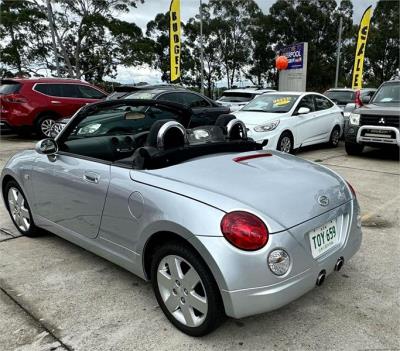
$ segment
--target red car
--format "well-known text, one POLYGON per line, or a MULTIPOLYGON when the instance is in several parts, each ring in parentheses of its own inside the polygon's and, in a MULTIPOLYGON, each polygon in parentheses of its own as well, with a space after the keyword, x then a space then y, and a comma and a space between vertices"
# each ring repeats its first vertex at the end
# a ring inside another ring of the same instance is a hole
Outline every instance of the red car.
POLYGON ((42 137, 50 137, 52 129, 57 119, 68 117, 72 116, 83 105, 97 101, 106 97, 106 93, 100 89, 80 80, 73 79, 51 78, 12 78, 0 80, 0 127, 3 131, 9 129, 13 130, 22 135, 34 131, 42 137))

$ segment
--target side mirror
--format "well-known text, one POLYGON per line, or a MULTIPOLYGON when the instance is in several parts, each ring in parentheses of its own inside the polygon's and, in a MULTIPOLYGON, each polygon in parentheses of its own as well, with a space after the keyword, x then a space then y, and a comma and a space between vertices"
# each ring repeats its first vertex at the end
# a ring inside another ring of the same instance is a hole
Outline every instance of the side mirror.
POLYGON ((300 107, 297 113, 299 115, 306 114, 310 113, 310 109, 306 107, 300 107))
POLYGON ((362 95, 361 100, 363 104, 368 104, 370 102, 371 98, 371 96, 367 95, 363 96, 362 95))
POLYGON ((43 154, 50 155, 55 154, 58 150, 58 146, 55 140, 48 138, 46 139, 41 140, 35 145, 35 149, 39 154, 43 154))

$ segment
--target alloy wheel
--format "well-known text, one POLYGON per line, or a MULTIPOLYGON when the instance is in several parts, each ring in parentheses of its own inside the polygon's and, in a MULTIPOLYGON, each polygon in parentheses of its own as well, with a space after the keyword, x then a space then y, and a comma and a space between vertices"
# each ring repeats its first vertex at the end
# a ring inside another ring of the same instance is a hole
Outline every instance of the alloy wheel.
POLYGON ((332 145, 336 146, 337 145, 338 145, 340 137, 340 134, 338 129, 334 129, 332 132, 331 141, 332 145))
POLYGON ((23 195, 20 190, 14 187, 11 187, 8 192, 8 203, 10 212, 13 219, 15 223, 22 232, 26 232, 29 231, 31 224, 31 219, 29 211, 26 205, 26 201, 23 195))
POLYGON ((168 255, 161 260, 158 266, 157 273, 157 284, 162 299, 166 307, 173 317, 184 325, 190 327, 197 327, 201 325, 207 317, 208 307, 208 300, 203 283, 199 275, 193 266, 187 261, 181 257, 176 255, 168 255))
POLYGON ((51 137, 52 133, 51 133, 55 125, 56 124, 54 120, 50 118, 43 120, 40 125, 41 131, 46 137, 51 137))
POLYGON ((285 153, 290 153, 291 149, 291 141, 290 137, 287 136, 283 136, 280 142, 279 150, 285 153))

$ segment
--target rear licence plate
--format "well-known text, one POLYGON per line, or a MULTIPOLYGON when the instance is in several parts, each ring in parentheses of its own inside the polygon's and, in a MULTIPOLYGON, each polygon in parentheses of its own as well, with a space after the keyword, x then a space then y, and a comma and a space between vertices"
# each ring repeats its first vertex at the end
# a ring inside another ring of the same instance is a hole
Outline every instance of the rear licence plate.
POLYGON ((312 254, 313 258, 319 257, 321 255, 326 252, 331 248, 335 246, 339 241, 339 237, 337 229, 337 224, 336 219, 334 219, 324 225, 309 232, 309 237, 312 254))

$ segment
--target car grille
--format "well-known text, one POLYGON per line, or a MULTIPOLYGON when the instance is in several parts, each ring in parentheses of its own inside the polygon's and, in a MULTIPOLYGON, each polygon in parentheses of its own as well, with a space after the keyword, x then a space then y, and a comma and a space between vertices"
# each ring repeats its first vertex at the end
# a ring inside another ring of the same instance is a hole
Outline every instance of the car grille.
POLYGON ((373 115, 361 115, 360 120, 360 125, 364 125, 383 126, 394 127, 399 128, 400 122, 400 117, 398 116, 393 116, 373 115), (383 120, 386 123, 382 123, 383 120))

